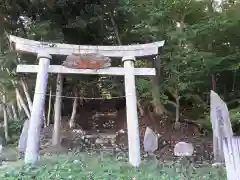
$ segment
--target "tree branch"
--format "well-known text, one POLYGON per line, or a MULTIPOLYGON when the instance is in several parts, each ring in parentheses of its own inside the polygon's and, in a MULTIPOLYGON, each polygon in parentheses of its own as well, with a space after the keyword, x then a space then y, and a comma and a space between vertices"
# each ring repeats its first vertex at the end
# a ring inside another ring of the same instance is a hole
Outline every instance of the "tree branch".
POLYGON ((120 46, 122 43, 120 37, 118 28, 115 22, 113 14, 110 12, 109 13, 111 22, 114 29, 114 31, 117 41, 117 42, 120 46))

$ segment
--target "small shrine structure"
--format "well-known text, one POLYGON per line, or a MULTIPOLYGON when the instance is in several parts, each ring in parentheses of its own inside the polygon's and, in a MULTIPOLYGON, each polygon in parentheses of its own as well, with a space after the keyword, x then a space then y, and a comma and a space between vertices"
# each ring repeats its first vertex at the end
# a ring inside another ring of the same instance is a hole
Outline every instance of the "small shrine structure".
POLYGON ((126 108, 127 120, 129 155, 129 162, 135 167, 139 167, 141 162, 140 149, 139 124, 138 118, 136 97, 135 76, 152 76, 156 75, 155 68, 134 68, 134 63, 137 58, 148 57, 155 57, 158 53, 159 48, 164 46, 164 41, 145 44, 126 45, 118 46, 100 46, 78 45, 54 43, 43 42, 26 39, 14 36, 10 36, 9 39, 15 50, 20 53, 26 53, 35 54, 39 61, 39 65, 27 65, 21 64, 17 66, 17 73, 37 73, 36 83, 32 109, 30 119, 28 133, 27 146, 25 154, 25 163, 34 163, 38 161, 39 155, 39 150, 40 132, 43 121, 43 108, 44 110, 46 92, 48 81, 48 73, 54 73, 58 74, 57 79, 57 86, 55 104, 54 128, 57 130, 53 136, 58 136, 60 126, 58 122, 61 118, 61 106, 62 84, 63 74, 84 74, 113 75, 124 76, 125 80, 125 86, 126 108), (61 65, 50 65, 52 55, 57 55, 66 56, 79 55, 94 54, 94 53, 111 58, 121 58, 124 65, 124 67, 106 67, 98 69, 88 68, 71 68, 61 65))

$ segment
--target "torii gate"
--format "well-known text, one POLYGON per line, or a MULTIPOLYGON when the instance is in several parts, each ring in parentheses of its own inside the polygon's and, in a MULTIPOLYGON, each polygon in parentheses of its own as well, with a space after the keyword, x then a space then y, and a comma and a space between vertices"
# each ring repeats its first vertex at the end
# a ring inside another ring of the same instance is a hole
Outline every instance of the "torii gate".
MULTIPOLYGON (((57 89, 55 105, 55 120, 61 118, 61 98, 60 100, 62 85, 62 74, 87 74, 110 75, 123 75, 125 78, 126 113, 127 115, 128 140, 129 152, 129 162, 135 167, 139 167, 141 162, 140 149, 139 127, 137 110, 135 80, 135 75, 156 75, 155 68, 134 68, 134 63, 137 57, 153 56, 158 54, 158 48, 164 46, 164 41, 160 41, 152 43, 131 45, 115 46, 97 46, 77 45, 54 43, 42 42, 25 39, 14 36, 9 37, 10 42, 15 44, 15 50, 21 53, 22 52, 27 53, 36 54, 39 61, 39 65, 17 65, 17 73, 37 73, 34 97, 29 126, 28 135, 27 146, 25 154, 25 163, 34 163, 38 161, 38 158, 40 131, 42 123, 43 112, 48 79, 48 73, 58 73, 57 84, 57 89), (113 57, 122 58, 122 62, 124 63, 124 68, 116 67, 111 67, 104 69, 95 70, 89 69, 72 69, 59 65, 50 65, 51 55, 69 55, 76 54, 79 53, 98 53, 108 57, 113 57)), ((58 131, 59 127, 57 127, 58 131)))

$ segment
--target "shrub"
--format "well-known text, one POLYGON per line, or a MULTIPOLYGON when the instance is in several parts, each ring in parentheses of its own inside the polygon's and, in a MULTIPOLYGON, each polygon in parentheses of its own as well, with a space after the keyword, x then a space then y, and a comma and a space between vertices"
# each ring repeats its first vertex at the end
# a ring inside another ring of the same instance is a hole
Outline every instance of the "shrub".
MULTIPOLYGON (((229 110, 231 125, 232 123, 232 128, 235 129, 235 127, 239 125, 240 121, 240 106, 234 109, 229 110)), ((212 131, 212 126, 210 118, 210 115, 206 115, 206 116, 198 121, 201 126, 209 131, 212 131)))
POLYGON ((10 141, 8 143, 12 144, 16 142, 17 141, 18 141, 20 135, 25 121, 26 119, 24 115, 21 115, 16 119, 9 120, 8 126, 10 141))

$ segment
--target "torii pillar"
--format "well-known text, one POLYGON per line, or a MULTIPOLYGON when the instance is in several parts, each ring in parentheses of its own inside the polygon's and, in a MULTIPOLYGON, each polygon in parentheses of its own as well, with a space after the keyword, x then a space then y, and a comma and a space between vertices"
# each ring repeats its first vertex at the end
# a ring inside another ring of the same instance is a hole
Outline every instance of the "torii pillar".
POLYGON ((25 163, 29 163, 33 164, 37 162, 39 157, 38 156, 40 140, 40 134, 41 128, 43 121, 43 114, 45 103, 45 97, 47 88, 48 78, 48 69, 50 62, 51 56, 47 53, 44 51, 42 51, 38 53, 37 58, 39 61, 39 67, 36 81, 34 97, 33 102, 32 110, 29 123, 28 136, 27 141, 27 145, 25 155, 25 163))
POLYGON ((127 123, 128 135, 128 142, 129 160, 130 164, 131 164, 135 167, 139 167, 141 162, 140 149, 139 125, 138 121, 137 106, 136 90, 135 83, 134 67, 134 63, 136 59, 134 56, 126 56, 122 58, 123 64, 124 62, 124 67, 127 71, 127 72, 124 76, 125 86, 126 106, 127 123))

